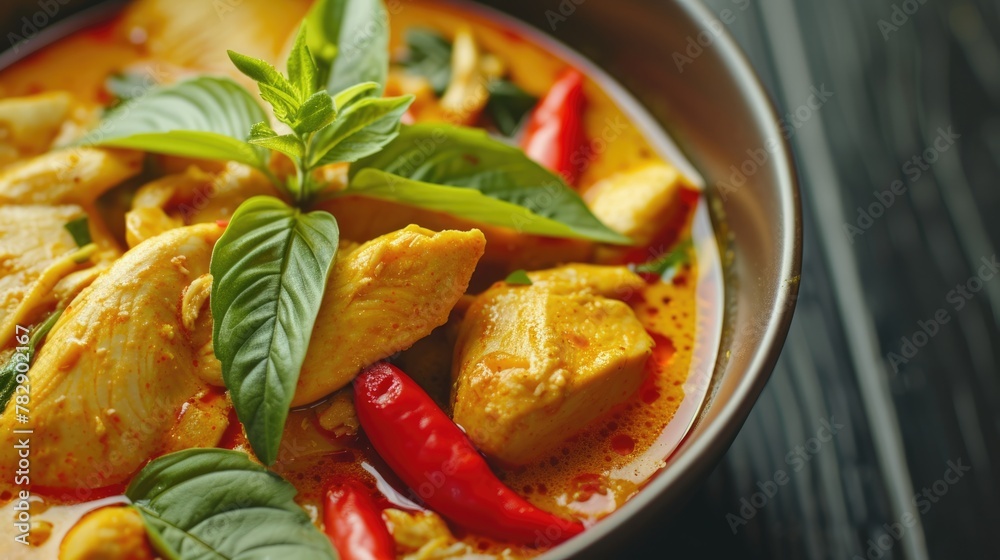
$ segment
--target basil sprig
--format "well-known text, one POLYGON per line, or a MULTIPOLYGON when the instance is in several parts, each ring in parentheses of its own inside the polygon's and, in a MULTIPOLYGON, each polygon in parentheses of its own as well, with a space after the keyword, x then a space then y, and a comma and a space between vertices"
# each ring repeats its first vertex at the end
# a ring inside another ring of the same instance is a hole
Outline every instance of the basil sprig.
POLYGON ((211 300, 214 328, 213 336, 215 352, 222 365, 223 379, 255 453, 265 464, 271 464, 278 456, 283 428, 337 248, 339 234, 336 219, 327 212, 304 213, 273 197, 260 196, 249 199, 238 208, 225 232, 214 248, 210 271, 214 279, 211 300))
POLYGON ((249 459, 244 453, 220 449, 190 449, 165 455, 151 462, 132 480, 125 493, 142 518, 153 545, 163 557, 172 560, 254 560, 268 558, 292 558, 306 560, 334 560, 338 558, 327 537, 312 524, 308 515, 294 500, 297 491, 293 485, 249 459))
POLYGON ((315 168, 330 163, 351 162, 376 152, 398 135, 400 119, 413 97, 378 98, 385 71, 355 74, 380 81, 354 83, 331 96, 326 84, 342 82, 338 68, 353 72, 343 59, 376 62, 388 54, 382 39, 359 36, 353 26, 368 16, 380 16, 381 2, 369 0, 350 2, 320 1, 297 35, 283 74, 265 61, 231 51, 229 55, 236 68, 257 83, 261 98, 269 104, 278 128, 250 93, 230 79, 205 77, 153 89, 146 95, 132 98, 107 114, 105 120, 84 142, 190 157, 233 160, 253 166, 269 177, 294 205, 290 206, 276 197, 254 197, 240 205, 214 250, 211 265, 215 352, 222 365, 223 377, 256 456, 267 465, 276 460, 287 415, 340 238, 335 218, 325 211, 304 212, 324 187, 315 180, 315 168), (269 168, 270 152, 285 154, 295 165, 295 174, 281 181, 269 168), (358 51, 339 50, 325 39, 351 37, 358 51), (308 37, 308 29, 319 29, 319 40, 308 37), (315 57, 309 45, 316 45, 323 57, 315 57), (341 17, 342 21, 316 21, 331 16, 341 17))
POLYGON ((323 211, 307 211, 319 196, 361 195, 395 201, 534 234, 624 244, 631 242, 603 225, 559 177, 531 161, 522 151, 493 140, 481 131, 443 125, 400 126, 400 121, 413 97, 380 97, 388 67, 388 34, 382 0, 318 0, 298 32, 283 73, 265 61, 234 52, 228 53, 236 68, 256 82, 262 99, 272 108, 270 116, 249 92, 231 79, 202 77, 148 90, 107 112, 101 125, 82 142, 195 158, 231 160, 250 165, 264 173, 292 204, 273 197, 255 197, 240 205, 214 250, 211 265, 214 348, 237 413, 257 457, 267 465, 276 460, 287 415, 338 246, 339 234, 335 217, 323 211), (351 162, 349 188, 334 193, 316 179, 318 166, 351 162), (274 151, 290 158, 296 172, 287 178, 278 178, 269 165, 274 151))
POLYGON ((291 129, 290 133, 280 134, 264 121, 253 123, 248 143, 286 154, 296 165, 297 175, 288 182, 288 192, 304 207, 324 185, 314 184, 312 172, 316 167, 330 163, 351 162, 376 152, 398 134, 401 117, 413 100, 412 96, 389 98, 374 97, 380 86, 375 81, 355 84, 331 96, 322 83, 320 68, 313 56, 306 36, 309 25, 302 25, 287 61, 288 76, 282 74, 265 61, 229 51, 230 58, 240 71, 257 82, 262 98, 271 105, 275 118, 291 129))
POLYGON ((335 218, 325 211, 302 212, 325 185, 315 183, 313 170, 326 163, 354 161, 377 150, 398 135, 400 118, 413 97, 383 99, 372 96, 379 86, 372 82, 355 85, 332 96, 325 90, 319 65, 311 53, 305 24, 300 30, 287 61, 288 75, 282 74, 267 62, 230 51, 229 56, 238 69, 259 84, 261 97, 271 105, 275 118, 291 131, 282 135, 263 120, 250 128, 249 144, 282 153, 294 161, 297 173, 281 186, 298 207, 291 207, 273 197, 254 197, 244 202, 234 214, 227 229, 215 247, 210 268, 214 278, 211 302, 214 321, 213 346, 222 366, 223 378, 255 454, 267 465, 277 460, 284 425, 339 243, 339 232, 335 218))
POLYGON ((319 131, 313 139, 313 154, 309 164, 314 166, 340 162, 353 162, 376 153, 395 138, 400 129, 400 120, 413 100, 412 96, 388 98, 373 97, 372 94, 379 88, 375 82, 366 82, 349 88, 334 96, 335 103, 342 109, 337 119, 329 126, 319 131))

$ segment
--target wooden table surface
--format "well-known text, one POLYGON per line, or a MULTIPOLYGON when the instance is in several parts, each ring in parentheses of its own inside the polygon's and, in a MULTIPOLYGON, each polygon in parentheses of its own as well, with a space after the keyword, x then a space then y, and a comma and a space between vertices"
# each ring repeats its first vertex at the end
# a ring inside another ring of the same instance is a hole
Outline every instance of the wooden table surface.
POLYGON ((912 558, 1000 558, 1000 329, 1000 277, 995 260, 1000 231, 1000 6, 996 0, 748 0, 707 0, 714 13, 746 4, 727 28, 742 45, 794 132, 792 137, 803 187, 805 246, 801 289, 796 315, 779 364, 751 416, 724 460, 682 514, 649 528, 622 558, 912 558), (831 93, 807 109, 813 87, 831 93), (772 486, 777 470, 786 472, 787 483, 772 486), (834 435, 821 430, 824 422, 836 422, 834 435))

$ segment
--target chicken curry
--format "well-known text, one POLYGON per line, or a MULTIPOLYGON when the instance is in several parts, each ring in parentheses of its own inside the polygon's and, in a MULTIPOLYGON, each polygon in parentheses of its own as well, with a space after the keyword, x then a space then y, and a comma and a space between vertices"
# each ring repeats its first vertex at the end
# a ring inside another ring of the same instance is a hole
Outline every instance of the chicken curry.
POLYGON ((4 557, 82 559, 203 558, 528 558, 541 554, 612 514, 662 468, 691 425, 705 396, 718 343, 721 283, 714 237, 697 181, 664 137, 598 70, 533 31, 478 9, 423 0, 216 1, 137 0, 106 20, 49 45, 0 73, 0 497, 4 557))

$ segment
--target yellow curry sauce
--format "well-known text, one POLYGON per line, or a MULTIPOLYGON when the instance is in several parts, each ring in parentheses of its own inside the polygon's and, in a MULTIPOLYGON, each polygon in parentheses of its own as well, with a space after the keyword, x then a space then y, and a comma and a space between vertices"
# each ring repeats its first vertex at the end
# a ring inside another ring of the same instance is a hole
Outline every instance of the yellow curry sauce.
MULTIPOLYGON (((506 484, 542 509, 591 524, 611 513, 642 488, 678 446, 698 412, 709 385, 719 339, 722 284, 718 253, 704 201, 688 181, 671 222, 648 246, 628 250, 601 248, 592 253, 576 241, 524 242, 488 231, 487 255, 475 274, 469 293, 481 292, 516 268, 546 268, 565 261, 591 260, 605 264, 645 261, 660 255, 678 240, 693 236, 695 257, 668 279, 651 283, 624 298, 655 342, 641 387, 621 405, 564 442, 553 445, 541 459, 511 469, 496 463, 496 472, 506 484)), ((127 69, 145 72, 156 81, 168 82, 195 73, 226 74, 250 87, 251 83, 231 66, 225 54, 227 48, 278 63, 290 48, 289 39, 310 4, 301 0, 279 3, 256 0, 235 3, 164 0, 138 0, 108 22, 81 31, 41 50, 0 74, 0 99, 52 91, 70 91, 82 105, 71 118, 85 125, 93 120, 93 110, 109 101, 104 84, 109 75, 127 69)), ((360 476, 387 497, 385 505, 412 512, 418 509, 410 493, 387 468, 361 434, 344 436, 323 428, 320 416, 337 404, 334 399, 291 411, 275 470, 299 489, 297 500, 318 524, 321 520, 323 490, 329 481, 347 473, 360 476)), ((565 66, 573 64, 525 27, 508 25, 477 9, 425 0, 389 0, 392 52, 405 49, 404 33, 410 27, 430 28, 450 37, 456 28, 469 27, 481 49, 505 61, 510 79, 530 93, 542 97, 565 66)), ((648 123, 634 122, 593 76, 584 83, 587 103, 584 126, 592 154, 577 188, 586 201, 591 188, 609 178, 674 155, 662 153, 663 138, 647 138, 648 123)), ((48 496, 39 490, 34 493, 35 547, 13 546, 10 523, 0 524, 0 548, 8 558, 58 558, 60 541, 84 513, 118 501, 122 486, 48 496)), ((365 203, 343 198, 330 206, 348 240, 361 241, 415 223, 432 229, 481 227, 470 222, 398 208, 390 203, 365 203)), ((461 303, 448 323, 396 358, 447 409, 454 332, 464 311, 461 303)), ((228 425, 206 410, 225 403, 223 391, 202 394, 179 414, 203 415, 199 426, 222 436, 217 445, 251 451, 232 413, 228 425)), ((531 557, 543 551, 491 541, 450 526, 453 536, 481 554, 507 558, 531 557)), ((98 201, 107 216, 118 202, 113 191, 98 201)), ((418 101, 412 112, 417 121, 435 118, 431 109, 423 113, 418 101)), ((6 502, 17 490, 7 489, 0 496, 6 502)), ((121 225, 107 224, 121 238, 121 225)), ((5 516, 13 515, 10 503, 2 509, 5 516)))

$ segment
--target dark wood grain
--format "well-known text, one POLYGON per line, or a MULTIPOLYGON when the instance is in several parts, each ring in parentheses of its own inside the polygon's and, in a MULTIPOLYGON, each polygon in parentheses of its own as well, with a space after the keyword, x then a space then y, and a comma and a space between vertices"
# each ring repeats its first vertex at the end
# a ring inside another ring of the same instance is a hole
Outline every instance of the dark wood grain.
MULTIPOLYGON (((1000 4, 986 1, 928 1, 911 14, 895 14, 892 2, 795 2, 791 14, 770 15, 781 2, 758 1, 728 27, 743 46, 785 114, 807 101, 787 97, 806 76, 782 65, 788 49, 804 49, 812 85, 824 84, 836 94, 797 130, 795 139, 803 178, 806 244, 802 285, 795 321, 779 365, 754 411, 724 461, 680 518, 651 529, 626 558, 694 557, 839 558, 869 557, 996 558, 1000 550, 997 503, 1000 478, 1000 385, 997 362, 1000 276, 989 279, 969 300, 952 290, 968 282, 995 253, 1000 230, 997 180, 1000 164, 1000 4), (846 426, 734 536, 723 519, 777 469, 788 468, 784 455, 809 436, 818 419, 831 415, 846 426), (877 376, 889 390, 888 413, 901 438, 905 472, 888 470, 872 434, 880 429, 862 397, 862 376, 877 376), (875 368, 861 368, 849 357, 859 352, 847 330, 860 322, 872 324, 878 357, 875 368), (892 358, 912 336, 937 315, 948 318, 904 364, 892 358), (809 135, 819 135, 836 175, 812 181, 820 155, 803 144, 809 135), (855 293, 837 293, 833 271, 853 268, 863 289, 855 293), (903 529, 904 540, 885 536, 904 520, 898 500, 909 501, 919 523, 903 529), (962 137, 922 162, 913 162, 949 128, 962 137), (838 189, 840 207, 822 206, 820 187, 838 189), (901 475, 910 481, 909 495, 891 495, 890 482, 901 475), (857 214, 877 203, 887 207, 869 224, 857 214), (971 468, 960 478, 947 474, 949 462, 971 468), (847 246, 852 263, 839 260, 830 248, 847 246), (891 201, 884 193, 899 179, 903 192, 891 201), (846 222, 864 231, 850 239, 842 227, 846 222), (931 497, 912 502, 926 487, 931 497), (794 22, 794 26, 773 26, 774 20, 794 22)), ((732 0, 709 1, 716 13, 735 4, 732 0)))

